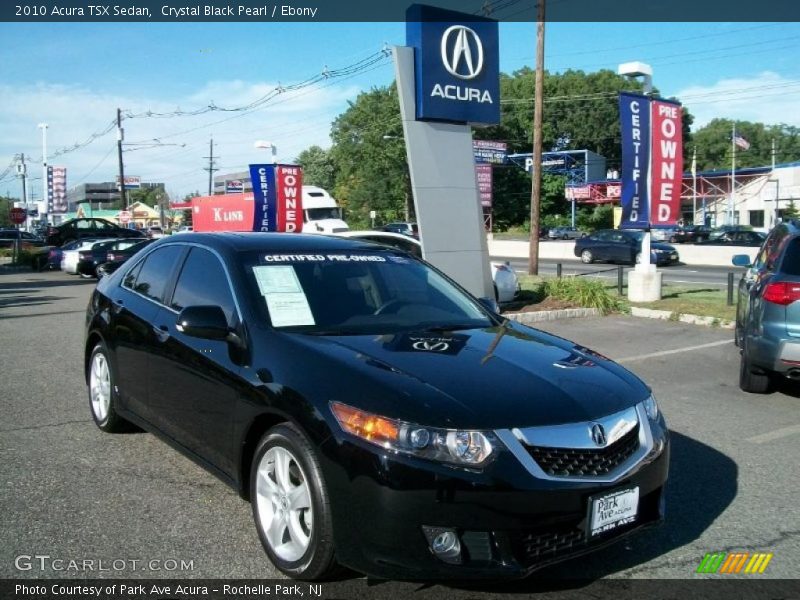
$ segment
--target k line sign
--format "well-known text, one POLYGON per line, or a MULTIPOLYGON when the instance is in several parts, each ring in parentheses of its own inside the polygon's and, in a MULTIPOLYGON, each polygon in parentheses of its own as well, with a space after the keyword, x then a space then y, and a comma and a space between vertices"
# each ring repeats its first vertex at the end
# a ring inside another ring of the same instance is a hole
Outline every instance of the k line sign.
POLYGON ((653 100, 646 96, 624 93, 620 97, 621 134, 622 142, 621 200, 622 212, 621 228, 642 229, 673 226, 681 216, 680 196, 683 166, 682 137, 682 109, 680 104, 662 100, 653 100))

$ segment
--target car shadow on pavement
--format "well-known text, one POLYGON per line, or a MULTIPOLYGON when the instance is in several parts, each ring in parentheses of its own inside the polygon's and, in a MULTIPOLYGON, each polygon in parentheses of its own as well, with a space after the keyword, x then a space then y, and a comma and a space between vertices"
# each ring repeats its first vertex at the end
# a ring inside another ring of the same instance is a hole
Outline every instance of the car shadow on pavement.
POLYGON ((80 277, 68 280, 60 279, 31 279, 23 281, 7 282, 0 279, 0 290, 18 290, 29 289, 31 290, 57 287, 83 285, 96 285, 97 279, 88 279, 80 277))

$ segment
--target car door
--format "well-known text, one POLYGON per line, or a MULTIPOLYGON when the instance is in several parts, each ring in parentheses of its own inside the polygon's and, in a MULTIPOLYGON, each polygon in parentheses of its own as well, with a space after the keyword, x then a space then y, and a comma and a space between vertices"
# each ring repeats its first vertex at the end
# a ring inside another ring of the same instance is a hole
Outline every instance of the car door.
POLYGON ((148 376, 151 366, 151 356, 156 349, 157 338, 153 326, 153 321, 160 310, 163 299, 184 249, 176 244, 158 248, 138 262, 123 278, 120 285, 107 291, 111 300, 110 339, 114 345, 115 361, 119 391, 123 408, 130 410, 140 417, 155 424, 155 416, 151 408, 148 396, 148 376))
POLYGON ((188 306, 212 305, 221 307, 232 327, 240 326, 240 317, 226 271, 219 257, 205 248, 192 246, 180 271, 169 306, 161 309, 154 323, 158 339, 154 362, 150 371, 150 402, 159 415, 159 428, 182 445, 226 473, 233 474, 231 443, 232 416, 242 384, 240 377, 242 351, 226 341, 202 339, 186 335, 176 328, 179 311, 188 306))

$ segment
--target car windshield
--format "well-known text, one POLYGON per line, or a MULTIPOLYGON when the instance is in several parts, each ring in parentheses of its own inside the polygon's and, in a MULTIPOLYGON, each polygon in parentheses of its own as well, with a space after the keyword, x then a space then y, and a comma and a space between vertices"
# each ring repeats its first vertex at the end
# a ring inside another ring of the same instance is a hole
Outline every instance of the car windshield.
POLYGON ((296 254, 249 254, 244 261, 251 294, 266 320, 279 329, 321 335, 348 335, 394 333, 399 331, 432 329, 444 330, 494 326, 492 319, 475 301, 430 267, 404 254, 384 251, 373 252, 360 250, 356 253, 296 254))
POLYGON ((341 219, 339 207, 327 207, 325 208, 314 208, 306 210, 307 221, 314 221, 326 219, 341 219))

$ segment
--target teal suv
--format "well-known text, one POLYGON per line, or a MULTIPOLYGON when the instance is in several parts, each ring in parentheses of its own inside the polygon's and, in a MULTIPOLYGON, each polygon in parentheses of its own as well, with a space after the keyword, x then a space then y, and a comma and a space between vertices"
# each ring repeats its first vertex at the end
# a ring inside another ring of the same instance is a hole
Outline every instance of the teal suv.
POLYGON ((772 230, 760 248, 754 262, 746 255, 733 256, 733 265, 747 268, 739 283, 735 335, 735 341, 741 350, 740 377, 740 389, 754 393, 768 393, 778 378, 783 377, 800 381, 800 220, 782 223, 772 230))

